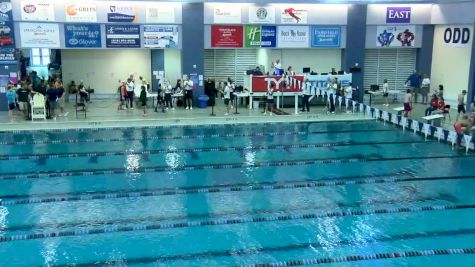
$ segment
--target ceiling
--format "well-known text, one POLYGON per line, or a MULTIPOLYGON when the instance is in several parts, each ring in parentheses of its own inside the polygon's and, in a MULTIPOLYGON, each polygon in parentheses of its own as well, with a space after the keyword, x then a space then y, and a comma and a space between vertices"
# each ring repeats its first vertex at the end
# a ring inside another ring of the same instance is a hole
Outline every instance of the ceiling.
MULTIPOLYGON (((380 3, 378 4, 391 3, 402 3, 406 4, 411 3, 450 3, 471 2, 475 2, 475 0, 140 0, 143 1, 166 2, 209 2, 232 3, 262 3, 260 4, 269 3, 304 3, 308 4, 310 3, 314 3, 351 4, 373 4, 380 3)), ((117 1, 131 1, 129 0, 114 0, 117 1)))

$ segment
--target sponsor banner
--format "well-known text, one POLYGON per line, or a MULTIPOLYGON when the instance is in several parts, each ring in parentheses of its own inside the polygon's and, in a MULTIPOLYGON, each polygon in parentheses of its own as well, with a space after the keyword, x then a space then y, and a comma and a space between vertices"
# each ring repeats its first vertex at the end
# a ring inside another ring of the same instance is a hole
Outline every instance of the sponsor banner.
POLYGON ((21 19, 27 21, 54 21, 55 19, 54 6, 54 2, 50 0, 21 0, 20 6, 21 8, 21 19))
POLYGON ((97 22, 97 6, 94 4, 84 4, 70 3, 66 3, 65 6, 65 14, 66 22, 97 22))
POLYGON ((137 18, 136 9, 134 5, 118 4, 110 4, 109 6, 108 4, 107 18, 108 22, 136 22, 137 18))
POLYGON ((277 38, 279 48, 305 48, 309 47, 309 39, 310 41, 309 35, 310 35, 309 31, 309 27, 305 26, 280 26, 276 29, 278 29, 278 40, 277 38))
POLYGON ((140 27, 137 25, 106 25, 106 48, 140 48, 140 27))
POLYGON ((217 26, 211 25, 211 47, 238 48, 243 47, 243 26, 217 26))
POLYGON ((412 47, 415 45, 416 31, 416 26, 412 25, 408 25, 404 26, 378 26, 376 34, 376 46, 381 47, 412 47))
POLYGON ((295 75, 290 77, 296 81, 289 84, 288 77, 278 76, 252 76, 252 93, 261 92, 267 92, 268 88, 270 88, 271 84, 275 84, 275 90, 285 92, 297 92, 302 90, 297 86, 303 84, 304 76, 300 75, 295 75))
POLYGON ((341 47, 341 27, 325 27, 316 26, 312 27, 312 47, 332 48, 337 48, 341 47))
POLYGON ((261 7, 251 6, 248 11, 249 17, 249 23, 254 24, 275 24, 275 7, 261 7))
POLYGON ((50 23, 26 23, 24 22, 19 24, 20 30, 21 43, 21 47, 26 48, 60 48, 60 42, 59 25, 50 23))
POLYGON ((411 7, 387 7, 386 16, 386 23, 410 23, 411 17, 411 7))
POLYGON ((276 47, 276 26, 264 26, 246 25, 245 28, 245 47, 276 47))
POLYGON ((284 24, 307 24, 308 10, 302 6, 295 5, 297 6, 285 6, 282 8, 281 17, 281 23, 284 24))
POLYGON ((7 21, 11 21, 13 20, 12 15, 12 6, 10 2, 11 1, 3 1, 1 2, 0 3, 0 21, 3 22, 7 21))
POLYGON ((469 27, 458 27, 455 26, 451 27, 446 27, 444 31, 443 40, 444 44, 448 46, 459 47, 465 47, 469 46, 471 42, 470 42, 473 33, 469 27))
POLYGON ((240 24, 241 22, 241 7, 236 5, 220 5, 218 6, 214 6, 213 19, 214 23, 227 23, 240 24))
POLYGON ((99 24, 64 24, 65 43, 65 47, 72 48, 102 48, 101 35, 101 30, 99 24))
POLYGON ((175 23, 175 10, 174 6, 166 5, 155 4, 151 4, 147 6, 146 7, 146 22, 149 23, 175 23))
POLYGON ((17 54, 15 49, 13 48, 0 48, 0 64, 13 65, 18 63, 17 58, 17 54))
POLYGON ((149 48, 178 48, 178 26, 170 26, 148 25, 144 25, 143 40, 144 38, 144 47, 149 48))
POLYGON ((0 21, 0 48, 15 48, 14 31, 13 22, 11 21, 0 21))
POLYGON ((337 78, 342 87, 347 87, 352 81, 352 74, 346 74, 342 75, 307 75, 305 78, 309 80, 309 82, 319 90, 325 90, 327 89, 327 85, 331 82, 333 78, 337 78))

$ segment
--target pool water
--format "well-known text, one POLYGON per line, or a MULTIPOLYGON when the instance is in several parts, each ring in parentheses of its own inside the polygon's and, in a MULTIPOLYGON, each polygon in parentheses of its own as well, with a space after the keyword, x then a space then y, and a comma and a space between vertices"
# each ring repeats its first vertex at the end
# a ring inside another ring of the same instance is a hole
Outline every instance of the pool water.
POLYGON ((0 266, 282 266, 305 265, 358 266, 475 266, 475 155, 452 149, 446 145, 372 121, 329 122, 128 128, 120 128, 0 133, 0 266))

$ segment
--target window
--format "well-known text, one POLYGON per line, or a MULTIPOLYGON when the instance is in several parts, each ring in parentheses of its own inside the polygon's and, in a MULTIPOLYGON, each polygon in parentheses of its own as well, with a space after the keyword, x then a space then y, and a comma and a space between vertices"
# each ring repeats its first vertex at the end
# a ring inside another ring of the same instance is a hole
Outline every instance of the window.
POLYGON ((33 66, 47 66, 50 62, 50 49, 42 48, 32 48, 30 52, 30 65, 33 66))

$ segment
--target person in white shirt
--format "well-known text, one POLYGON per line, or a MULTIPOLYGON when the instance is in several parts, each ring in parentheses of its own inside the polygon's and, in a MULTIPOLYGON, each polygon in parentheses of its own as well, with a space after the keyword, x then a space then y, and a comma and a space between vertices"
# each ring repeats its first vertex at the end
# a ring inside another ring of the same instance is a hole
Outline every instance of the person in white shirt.
POLYGON ((428 102, 428 97, 430 89, 430 83, 431 83, 429 78, 427 74, 424 74, 424 77, 421 84, 422 102, 423 104, 427 104, 428 102))
POLYGON ((229 113, 231 108, 230 101, 231 103, 231 94, 233 91, 232 86, 230 82, 228 82, 225 87, 224 90, 223 94, 224 98, 224 103, 226 107, 226 112, 225 114, 226 116, 230 114, 229 113))
POLYGON ((133 109, 134 96, 135 84, 135 83, 131 77, 130 76, 127 80, 127 85, 126 83, 127 89, 127 97, 126 104, 127 108, 133 109))
POLYGON ((193 106, 193 91, 192 93, 193 87, 193 81, 188 77, 187 76, 183 83, 183 85, 185 92, 185 104, 184 102, 185 108, 186 110, 190 109, 191 110, 193 109, 192 104, 193 106))
POLYGON ((285 74, 288 76, 292 76, 296 75, 295 70, 294 72, 291 66, 289 66, 285 74))
POLYGON ((311 92, 312 86, 308 79, 305 79, 305 82, 302 89, 303 93, 302 106, 301 112, 310 112, 309 103, 309 99, 312 94, 311 92))
POLYGON ((388 80, 386 79, 384 79, 383 86, 382 85, 383 91, 383 96, 385 99, 385 104, 382 105, 386 106, 389 106, 389 92, 388 94, 389 89, 388 80))
POLYGON ((274 92, 275 84, 271 84, 271 85, 267 92, 266 93, 266 107, 264 113, 265 116, 267 113, 268 110, 271 116, 273 115, 272 110, 273 112, 274 98, 274 92))
POLYGON ((170 109, 174 110, 174 108, 172 102, 172 87, 169 81, 167 80, 164 85, 164 96, 166 109, 172 108, 170 109))
MULTIPOLYGON (((347 99, 352 100, 353 90, 353 88, 352 83, 348 83, 350 84, 344 89, 345 99, 347 99)), ((346 108, 346 113, 351 113, 351 109, 349 109, 349 105, 347 105, 346 108)))

